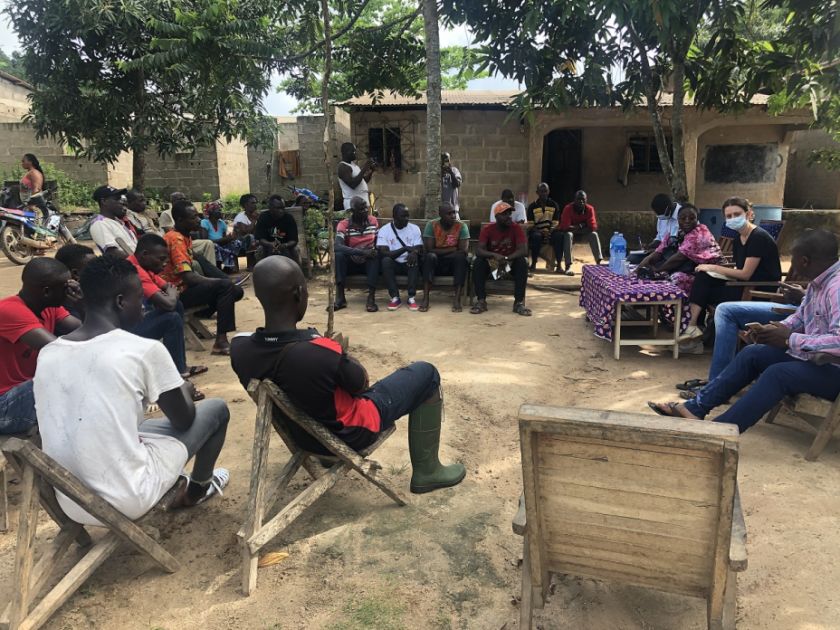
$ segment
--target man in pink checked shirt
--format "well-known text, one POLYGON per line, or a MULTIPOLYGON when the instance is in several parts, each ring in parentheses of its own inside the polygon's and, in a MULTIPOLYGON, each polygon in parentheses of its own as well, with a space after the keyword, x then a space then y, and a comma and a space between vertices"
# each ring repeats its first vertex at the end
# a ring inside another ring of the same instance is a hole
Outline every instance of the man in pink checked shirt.
POLYGON ((714 421, 736 424, 742 433, 756 423, 784 397, 804 393, 831 400, 840 395, 840 364, 816 361, 829 355, 840 361, 840 263, 838 259, 838 240, 834 234, 825 230, 808 230, 797 239, 792 248, 791 271, 811 282, 799 308, 785 320, 755 327, 752 334, 756 344, 745 347, 730 365, 698 392, 696 398, 685 403, 649 403, 650 408, 661 415, 702 419, 716 407, 729 401, 730 397, 753 383, 743 396, 714 421))

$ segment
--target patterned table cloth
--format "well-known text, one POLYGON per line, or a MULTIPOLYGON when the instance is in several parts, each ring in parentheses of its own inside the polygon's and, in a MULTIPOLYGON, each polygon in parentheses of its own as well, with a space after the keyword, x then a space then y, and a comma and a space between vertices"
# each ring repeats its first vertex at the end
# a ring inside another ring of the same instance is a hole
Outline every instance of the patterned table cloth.
MULTIPOLYGON (((616 306, 619 301, 642 304, 649 302, 683 299, 680 328, 680 333, 687 327, 690 319, 690 313, 687 294, 673 283, 665 281, 655 281, 638 279, 634 276, 619 276, 610 271, 607 266, 585 265, 583 271, 579 304, 585 309, 588 318, 594 326, 595 335, 611 342, 615 320, 616 306)), ((659 306, 660 319, 673 325, 675 308, 671 306, 659 306)))

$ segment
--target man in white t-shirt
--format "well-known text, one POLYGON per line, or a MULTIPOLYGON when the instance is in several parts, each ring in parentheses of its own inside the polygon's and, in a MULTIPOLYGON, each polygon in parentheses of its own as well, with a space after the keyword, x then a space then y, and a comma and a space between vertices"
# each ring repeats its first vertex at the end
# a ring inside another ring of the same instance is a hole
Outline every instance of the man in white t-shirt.
POLYGON ((409 211, 404 204, 398 203, 393 208, 393 221, 380 229, 377 234, 376 244, 381 256, 381 268, 390 296, 388 310, 393 311, 400 308, 401 302, 396 279, 397 272, 407 276, 408 309, 412 311, 420 310, 415 298, 420 271, 420 256, 423 250, 423 241, 419 227, 409 222, 409 211))
POLYGON ((525 206, 521 202, 515 201, 513 191, 506 189, 502 191, 500 200, 491 205, 489 223, 495 223, 496 221, 494 210, 499 204, 504 203, 514 208, 512 219, 514 223, 523 224, 527 222, 527 214, 525 206))
MULTIPOLYGON (((41 350, 34 378, 34 392, 43 450, 77 477, 90 489, 132 520, 144 516, 183 475, 170 508, 195 506, 220 492, 230 479, 227 469, 213 468, 223 445, 229 417, 227 406, 220 398, 193 404, 191 384, 184 382, 164 346, 158 341, 141 338, 123 330, 141 321, 143 293, 137 271, 129 261, 104 255, 87 264, 80 276, 86 315, 84 324, 73 333, 59 338, 41 350), (155 401, 167 417, 144 421, 144 408, 155 401), (192 456, 196 458, 189 478, 181 470, 192 456)), ((70 518, 80 523, 96 525, 97 520, 64 495, 57 492, 58 502, 70 518)))
POLYGON ((130 224, 125 221, 127 211, 125 193, 126 189, 116 189, 106 185, 97 188, 93 194, 93 199, 99 204, 99 215, 95 217, 90 229, 91 237, 103 254, 115 255, 123 258, 133 254, 137 243, 137 237, 130 224))
POLYGON ((357 149, 353 143, 347 142, 342 144, 341 149, 342 160, 337 167, 337 174, 343 198, 343 208, 348 211, 351 207, 351 200, 357 196, 370 203, 368 184, 372 178, 375 168, 375 161, 369 158, 362 168, 355 164, 357 149))

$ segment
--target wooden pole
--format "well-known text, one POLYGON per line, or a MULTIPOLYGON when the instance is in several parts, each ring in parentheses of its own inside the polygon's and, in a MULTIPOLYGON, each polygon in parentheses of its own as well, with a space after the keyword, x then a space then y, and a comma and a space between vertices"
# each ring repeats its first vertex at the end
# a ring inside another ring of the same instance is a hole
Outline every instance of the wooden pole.
POLYGON ((322 93, 321 97, 325 128, 324 133, 325 168, 327 172, 327 180, 329 185, 327 217, 328 229, 328 241, 330 268, 330 277, 328 285, 328 318, 326 336, 331 338, 334 333, 335 264, 335 238, 333 220, 334 215, 335 193, 334 179, 335 175, 332 159, 335 147, 335 127, 333 123, 333 111, 330 106, 329 97, 329 83, 331 76, 332 56, 331 27, 328 0, 321 0, 321 5, 324 28, 324 47, 325 57, 324 74, 322 80, 322 93))

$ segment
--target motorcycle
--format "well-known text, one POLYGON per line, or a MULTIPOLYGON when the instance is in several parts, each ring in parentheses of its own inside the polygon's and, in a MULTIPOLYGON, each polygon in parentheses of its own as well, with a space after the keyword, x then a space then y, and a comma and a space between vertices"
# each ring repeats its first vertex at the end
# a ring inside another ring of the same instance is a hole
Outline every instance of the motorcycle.
POLYGON ((76 243, 75 239, 65 224, 62 216, 50 201, 48 190, 30 197, 27 203, 15 208, 11 206, 11 191, 7 188, 3 188, 0 192, 0 244, 4 254, 15 264, 25 265, 37 254, 67 243, 76 243))

